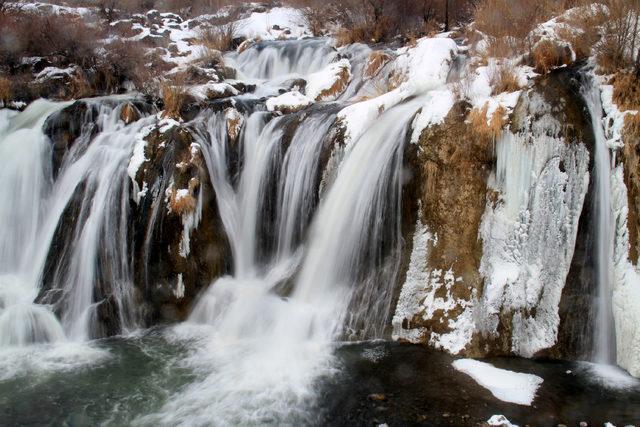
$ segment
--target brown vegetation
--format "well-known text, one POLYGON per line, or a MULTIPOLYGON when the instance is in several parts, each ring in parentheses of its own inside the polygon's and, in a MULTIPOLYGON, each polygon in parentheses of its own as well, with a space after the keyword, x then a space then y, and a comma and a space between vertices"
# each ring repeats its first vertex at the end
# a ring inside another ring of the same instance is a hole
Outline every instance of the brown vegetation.
POLYGON ((162 84, 161 89, 161 94, 164 106, 163 113, 163 117, 171 118, 177 120, 181 119, 181 110, 186 99, 186 93, 183 86, 178 82, 173 82, 167 81, 162 84))
POLYGON ((481 109, 475 108, 470 111, 468 118, 472 130, 475 136, 486 143, 493 142, 502 134, 502 130, 507 121, 505 117, 506 111, 502 106, 498 107, 492 114, 490 120, 487 119, 488 107, 488 103, 485 103, 481 109))
POLYGON ((228 51, 234 49, 234 37, 236 30, 234 23, 230 23, 225 25, 217 27, 207 27, 201 30, 200 30, 197 42, 210 50, 214 50, 222 52, 228 51))
POLYGON ((492 68, 490 72, 490 84, 492 88, 492 96, 503 92, 513 92, 521 89, 518 78, 511 69, 504 65, 499 65, 492 68))
POLYGON ((563 46, 552 40, 548 39, 543 39, 534 46, 532 54, 533 65, 536 72, 544 74, 549 72, 553 68, 558 66, 570 64, 572 61, 572 57, 571 52, 568 46, 563 46))
POLYGON ((383 67, 391 60, 391 56, 387 53, 383 51, 378 50, 372 52, 369 56, 363 74, 364 78, 371 78, 378 74, 383 67))
POLYGON ((615 75, 611 82, 613 86, 613 99, 617 106, 621 110, 636 110, 640 109, 640 81, 634 74, 621 72, 615 75))
POLYGON ((0 77, 0 104, 5 105, 12 100, 12 84, 9 79, 4 77, 0 77))

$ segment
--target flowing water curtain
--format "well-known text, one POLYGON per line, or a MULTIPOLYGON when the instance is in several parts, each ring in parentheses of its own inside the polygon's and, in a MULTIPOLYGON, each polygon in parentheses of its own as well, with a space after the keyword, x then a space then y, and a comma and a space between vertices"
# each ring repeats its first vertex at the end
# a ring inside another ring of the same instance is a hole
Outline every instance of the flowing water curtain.
POLYGON ((127 169, 137 134, 155 119, 149 117, 126 126, 120 119, 121 106, 110 102, 92 101, 87 107, 94 110, 93 121, 84 123, 80 135, 66 155, 53 189, 47 216, 41 235, 36 263, 44 287, 38 301, 56 306, 62 312, 62 322, 68 336, 76 341, 113 334, 134 327, 136 319, 133 297, 132 263, 130 219, 130 185, 127 169))
POLYGON ((33 273, 34 267, 33 251, 37 248, 38 231, 46 213, 44 200, 51 187, 52 174, 49 162, 51 150, 42 128, 46 118, 65 105, 41 100, 33 103, 22 113, 14 114, 2 109, 0 120, 0 177, 4 183, 0 190, 0 223, 2 227, 0 234, 0 346, 20 346, 40 342, 64 340, 64 334, 56 318, 47 308, 34 305, 33 302, 38 292, 38 283, 33 273))

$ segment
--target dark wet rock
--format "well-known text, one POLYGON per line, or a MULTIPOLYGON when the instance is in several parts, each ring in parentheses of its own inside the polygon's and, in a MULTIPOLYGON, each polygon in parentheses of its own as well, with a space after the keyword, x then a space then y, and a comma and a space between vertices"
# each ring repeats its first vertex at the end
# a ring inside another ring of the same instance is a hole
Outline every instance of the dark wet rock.
POLYGON ((144 320, 147 325, 183 320, 188 313, 197 295, 214 280, 230 270, 230 249, 217 208, 216 198, 200 147, 195 144, 190 130, 183 126, 174 126, 162 133, 155 129, 146 139, 145 156, 148 160, 143 163, 136 176, 138 187, 148 189, 134 208, 133 217, 135 233, 134 238, 134 260, 135 282, 140 288, 144 302, 144 320), (198 215, 199 210, 201 218, 197 226, 185 229, 185 221, 189 221, 198 215), (189 238, 187 244, 184 236, 186 231, 189 238))
POLYGON ((48 117, 44 125, 44 132, 49 138, 53 147, 52 160, 54 178, 56 176, 66 153, 70 150, 74 143, 80 135, 85 126, 90 126, 97 117, 98 112, 83 101, 76 101, 75 103, 48 117))

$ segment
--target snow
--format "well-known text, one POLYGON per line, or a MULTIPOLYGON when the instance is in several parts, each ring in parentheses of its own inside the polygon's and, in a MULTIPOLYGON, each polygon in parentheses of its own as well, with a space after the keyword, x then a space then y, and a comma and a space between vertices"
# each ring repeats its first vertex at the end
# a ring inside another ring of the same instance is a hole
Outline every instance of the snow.
POLYGON ((625 369, 633 376, 640 378, 640 274, 637 267, 632 264, 628 257, 629 249, 629 240, 627 222, 628 218, 627 191, 624 181, 623 166, 621 165, 614 169, 611 179, 613 214, 616 225, 616 231, 614 251, 614 285, 612 303, 616 334, 616 352, 618 365, 625 369))
POLYGON ((71 66, 63 69, 56 67, 47 67, 45 68, 35 76, 36 80, 41 81, 54 78, 59 78, 72 75, 76 71, 77 67, 75 66, 71 66))
POLYGON ((435 89, 442 89, 445 84, 454 57, 458 50, 457 46, 452 39, 436 39, 424 38, 419 40, 416 46, 412 48, 401 48, 395 63, 395 70, 407 79, 396 89, 375 98, 348 106, 339 113, 338 117, 345 127, 345 143, 355 140, 369 127, 382 112, 413 96, 426 93, 435 89))
POLYGON ((133 184, 134 188, 133 194, 135 203, 139 203, 140 199, 145 196, 148 189, 145 181, 141 190, 136 180, 137 172, 144 162, 148 160, 145 154, 145 149, 147 142, 145 138, 150 134, 154 126, 150 125, 142 129, 136 136, 136 140, 130 160, 127 168, 127 172, 133 184))
POLYGON ((488 363, 478 361, 471 359, 460 359, 453 362, 452 364, 455 369, 468 375, 474 379, 478 384, 490 391, 493 396, 503 401, 517 404, 530 406, 533 402, 535 398, 536 392, 543 382, 543 379, 535 375, 511 371, 497 368, 488 363))
MULTIPOLYGON (((311 74, 307 78, 307 83, 305 91, 306 96, 317 101, 331 101, 336 99, 341 94, 339 93, 331 94, 322 96, 322 92, 330 90, 341 78, 341 73, 347 72, 348 77, 347 81, 351 79, 351 65, 348 59, 340 59, 342 60, 330 64, 322 70, 311 74)), ((343 85, 346 88, 348 81, 343 85)))
POLYGON ((238 90, 229 84, 227 83, 220 83, 211 82, 204 84, 191 86, 188 90, 189 94, 201 101, 209 99, 215 99, 223 97, 235 96, 239 94, 238 90))
MULTIPOLYGON (((627 189, 625 185, 623 163, 612 169, 611 180, 611 198, 613 218, 615 222, 615 230, 613 270, 614 279, 613 284, 612 306, 616 335, 616 350, 617 364, 636 377, 640 377, 640 273, 637 265, 633 264, 629 258, 628 203, 627 189)), ((600 78, 601 101, 604 113, 603 124, 608 146, 615 150, 623 147, 622 131, 624 124, 624 119, 627 114, 636 114, 635 111, 620 111, 613 101, 613 86, 606 84, 606 78, 600 78)))
POLYGON ((263 40, 271 40, 283 38, 299 38, 305 36, 311 35, 304 23, 304 17, 301 11, 295 8, 283 7, 277 7, 265 12, 254 12, 247 18, 236 21, 236 36, 242 36, 248 38, 259 38, 263 40), (285 34, 286 29, 290 30, 290 34, 285 34), (277 30, 272 27, 279 26, 281 29, 277 30))
POLYGON ((513 424, 503 415, 493 415, 487 422, 488 426, 503 427, 518 427, 517 425, 513 424))
POLYGON ((295 90, 294 91, 288 92, 276 97, 273 97, 267 100, 266 104, 268 111, 295 111, 303 108, 313 103, 313 100, 302 94, 299 91, 295 90))
POLYGON ((428 98, 421 110, 414 120, 412 127, 411 143, 417 143, 423 130, 430 126, 442 123, 455 103, 455 98, 453 92, 448 89, 438 89, 428 93, 428 98))
POLYGON ((496 337, 501 316, 512 318, 511 352, 527 357, 555 344, 560 320, 558 308, 573 255, 579 219, 589 182, 589 152, 582 143, 567 144, 562 137, 550 137, 547 132, 561 129, 548 105, 535 93, 522 100, 538 118, 516 134, 506 131, 496 144, 497 162, 495 174, 488 185, 499 191, 499 200, 497 204, 488 203, 479 231, 483 244, 480 272, 485 281, 484 291, 475 309, 478 328, 487 335, 496 337))
POLYGON ((413 243, 409 266, 406 275, 405 281, 401 288, 401 292, 392 321, 393 330, 392 335, 392 340, 402 340, 417 343, 421 342, 421 339, 427 332, 426 328, 412 328, 404 329, 402 326, 405 321, 410 322, 412 318, 421 311, 421 302, 425 299, 427 279, 429 275, 427 269, 426 264, 429 252, 429 247, 433 239, 426 226, 418 218, 413 238, 413 243))

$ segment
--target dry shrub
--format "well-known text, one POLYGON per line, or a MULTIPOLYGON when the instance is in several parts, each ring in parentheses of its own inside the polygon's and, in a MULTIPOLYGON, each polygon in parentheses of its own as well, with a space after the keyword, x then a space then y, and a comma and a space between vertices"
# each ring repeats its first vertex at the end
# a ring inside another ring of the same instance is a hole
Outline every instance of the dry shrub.
POLYGON ((506 111, 501 105, 492 113, 490 120, 487 120, 488 104, 486 102, 481 109, 475 108, 470 111, 468 119, 474 134, 482 141, 486 142, 486 143, 495 141, 501 134, 506 121, 505 117, 506 111))
POLYGON ((216 50, 222 52, 232 50, 234 49, 234 39, 236 28, 234 22, 217 27, 207 27, 199 31, 197 42, 210 50, 216 50))
POLYGON ((162 115, 164 117, 180 120, 182 108, 187 98, 184 86, 178 81, 166 81, 161 86, 161 94, 164 107, 162 115))
POLYGON ((634 74, 621 72, 614 76, 611 82, 613 86, 613 99, 620 110, 640 110, 640 80, 634 74))
POLYGON ((12 84, 9 79, 4 77, 0 77, 0 101, 2 105, 6 105, 12 98, 12 84))
POLYGON ((572 56, 568 47, 560 45, 553 41, 548 39, 545 39, 538 42, 534 47, 532 54, 533 65, 536 72, 544 74, 548 73, 553 68, 558 66, 570 64, 572 61, 572 56))
POLYGON ((492 88, 492 95, 494 95, 505 92, 513 92, 521 89, 518 78, 512 70, 505 65, 491 67, 490 74, 490 84, 492 88))
POLYGON ((387 53, 379 50, 371 52, 367 60, 363 74, 364 78, 371 78, 378 74, 383 67, 391 60, 391 56, 387 53))
POLYGON ((94 27, 87 25, 82 18, 71 15, 59 15, 55 14, 46 16, 25 12, 21 10, 12 11, 0 16, 0 64, 6 67, 13 68, 19 66, 21 58, 37 56, 59 58, 60 66, 71 63, 76 64, 84 68, 91 67, 96 63, 97 57, 95 50, 98 45, 99 31, 94 27))
MULTIPOLYGON (((606 0, 605 3, 609 13, 606 20, 603 21, 604 31, 603 42, 598 45, 598 63, 603 73, 612 74, 621 69, 634 65, 634 57, 638 53, 640 44, 640 39, 637 34, 640 29, 640 1, 636 0, 606 0)), ((640 61, 635 61, 636 72, 640 75, 640 61)))
POLYGON ((563 9, 563 2, 551 0, 536 1, 524 0, 481 0, 477 5, 475 15, 475 29, 485 34, 488 38, 488 54, 493 57, 509 57, 528 49, 531 44, 530 33, 537 24, 549 18, 563 9))
POLYGON ((69 82, 69 93, 71 98, 74 99, 89 97, 93 95, 93 90, 91 85, 84 72, 80 69, 76 69, 71 78, 69 82))

